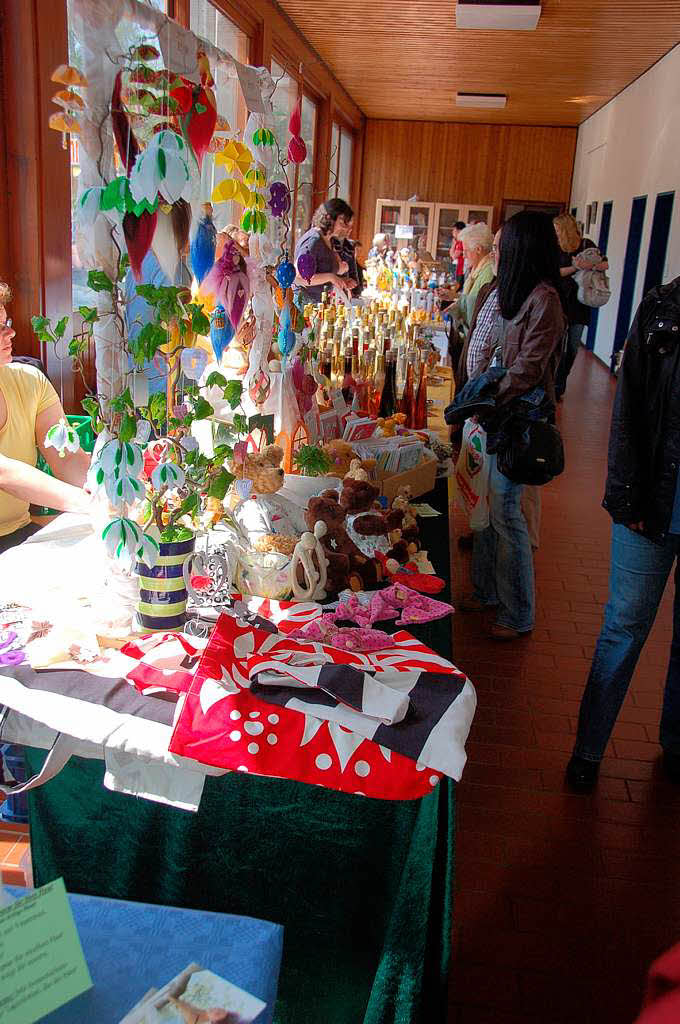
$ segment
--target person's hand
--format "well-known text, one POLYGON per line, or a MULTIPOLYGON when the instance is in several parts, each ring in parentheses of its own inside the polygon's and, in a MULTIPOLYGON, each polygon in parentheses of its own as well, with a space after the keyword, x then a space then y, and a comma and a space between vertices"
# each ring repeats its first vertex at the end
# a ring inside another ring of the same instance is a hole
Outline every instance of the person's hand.
POLYGON ((353 289, 357 287, 358 283, 355 279, 351 278, 348 278, 344 280, 346 280, 350 290, 355 290, 353 289))
POLYGON ((350 283, 348 279, 341 277, 337 274, 332 275, 332 284, 336 287, 349 293, 351 290, 350 283))
POLYGON ((347 274, 349 270, 349 266, 347 262, 343 260, 339 260, 338 273, 340 275, 347 274))

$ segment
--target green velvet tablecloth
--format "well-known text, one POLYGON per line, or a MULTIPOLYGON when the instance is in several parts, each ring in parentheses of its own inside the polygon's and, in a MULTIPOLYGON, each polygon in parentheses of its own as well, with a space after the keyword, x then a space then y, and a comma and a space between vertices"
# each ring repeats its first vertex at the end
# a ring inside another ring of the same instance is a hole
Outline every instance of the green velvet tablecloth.
MULTIPOLYGON (((293 782, 234 774, 207 779, 199 813, 192 814, 104 790, 102 762, 73 759, 57 778, 30 794, 31 838, 36 885, 63 875, 68 891, 261 917, 284 925, 284 951, 275 1023, 289 1024, 444 1024, 446 1013, 452 908, 454 821, 453 783, 445 778, 431 794, 417 801, 378 801, 293 782)), ((443 516, 420 527, 426 543, 432 530, 434 566, 448 575, 448 534, 443 516)), ((413 630, 442 654, 450 656, 450 620, 413 630)), ((427 498, 443 511, 448 503, 444 485, 427 498)), ((33 772, 44 758, 43 752, 28 751, 28 767, 33 772)))

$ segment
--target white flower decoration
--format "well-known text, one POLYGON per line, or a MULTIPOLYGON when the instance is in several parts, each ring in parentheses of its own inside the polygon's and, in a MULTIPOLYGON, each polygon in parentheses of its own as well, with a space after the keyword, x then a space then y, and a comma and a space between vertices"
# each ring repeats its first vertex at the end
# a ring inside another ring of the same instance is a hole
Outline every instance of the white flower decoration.
POLYGON ((110 439, 93 455, 88 478, 97 487, 103 487, 110 502, 117 506, 139 500, 144 497, 144 487, 139 479, 143 466, 143 455, 141 447, 133 442, 121 442, 116 439, 110 439))
POLYGON ((123 517, 112 519, 102 532, 102 536, 108 553, 112 557, 127 557, 132 558, 141 545, 143 535, 138 525, 129 519, 123 517))
POLYGON ((164 485, 171 489, 181 487, 185 481, 185 474, 183 469, 173 462, 167 461, 158 464, 153 471, 151 479, 153 485, 156 490, 160 490, 164 485))
POLYGON ((192 380, 199 380, 203 373, 208 363, 208 354, 205 350, 198 348, 185 348, 181 354, 181 368, 185 376, 192 380))
POLYGON ((87 230, 92 228, 100 212, 100 203, 104 188, 100 186, 95 186, 85 190, 80 197, 78 205, 78 219, 82 229, 87 230))
POLYGON ((114 474, 104 478, 104 487, 110 502, 115 506, 119 506, 125 503, 132 503, 143 498, 145 492, 143 484, 135 478, 114 474))
POLYGON ((144 199, 153 202, 158 192, 170 204, 181 198, 190 198, 191 187, 188 165, 188 151, 183 139, 174 131, 166 130, 160 132, 152 138, 147 148, 137 159, 129 178, 131 195, 136 203, 144 199))
POLYGON ((143 533, 141 536, 141 543, 136 553, 137 559, 145 564, 152 569, 157 563, 160 556, 159 545, 158 541, 149 533, 143 533))
POLYGON ((62 417, 58 423, 49 428, 45 438, 44 444, 46 448, 52 447, 56 450, 60 458, 64 458, 67 451, 71 453, 77 452, 80 448, 80 441, 76 430, 62 417))

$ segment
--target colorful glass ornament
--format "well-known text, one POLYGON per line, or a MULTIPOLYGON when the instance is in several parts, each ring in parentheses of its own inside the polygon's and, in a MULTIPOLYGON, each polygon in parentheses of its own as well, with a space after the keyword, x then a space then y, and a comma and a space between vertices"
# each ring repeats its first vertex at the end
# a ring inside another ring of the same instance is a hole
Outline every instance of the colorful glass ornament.
POLYGON ((301 102, 299 98, 289 118, 289 131, 291 136, 288 146, 288 159, 293 163, 300 164, 304 162, 307 154, 307 148, 305 143, 300 134, 301 130, 301 102))
POLYGON ((291 204, 290 192, 286 183, 279 181, 275 181, 269 185, 270 198, 268 204, 271 211, 274 216, 278 217, 282 216, 290 210, 291 204))
POLYGON ((265 128, 260 128, 255 131, 253 135, 253 143, 257 146, 273 146, 275 143, 275 137, 273 132, 265 128))
POLYGON ((235 201, 244 206, 250 206, 252 198, 252 193, 248 187, 242 182, 233 178, 225 178, 214 187, 211 198, 213 202, 235 201))
POLYGON ((204 215, 199 222, 198 227, 190 248, 190 258, 192 271, 200 285, 215 261, 216 241, 217 233, 213 218, 213 209, 211 204, 205 203, 203 207, 204 215))
POLYGON ((248 185, 259 188, 265 186, 266 182, 266 175, 265 171, 258 167, 251 167, 244 175, 244 180, 248 185))
POLYGON ((301 277, 309 283, 316 272, 317 264, 315 255, 311 252, 308 252, 301 254, 297 261, 297 270, 301 277))
POLYGON ((240 223, 243 230, 249 233, 258 234, 265 233, 267 226, 267 219, 266 214, 256 209, 250 208, 245 210, 240 223))
POLYGON ((197 85, 182 76, 180 85, 170 91, 170 96, 179 103, 180 109, 179 121, 182 132, 194 155, 200 171, 204 155, 208 150, 217 123, 217 113, 215 96, 206 79, 206 84, 197 85))
POLYGON ((261 367, 251 379, 248 390, 249 395, 252 401, 258 406, 263 404, 269 396, 271 389, 271 381, 269 376, 261 367))
POLYGON ((219 303, 216 307, 211 317, 210 336, 212 346, 217 362, 220 363, 222 357, 234 335, 234 330, 223 306, 219 303))
POLYGON ((246 145, 231 139, 221 152, 216 155, 216 163, 225 166, 228 171, 238 170, 244 175, 251 166, 253 162, 253 157, 251 152, 246 145))
POLYGON ((287 259, 280 263, 276 269, 276 277, 278 282, 282 289, 286 289, 292 286, 296 276, 295 266, 287 259))

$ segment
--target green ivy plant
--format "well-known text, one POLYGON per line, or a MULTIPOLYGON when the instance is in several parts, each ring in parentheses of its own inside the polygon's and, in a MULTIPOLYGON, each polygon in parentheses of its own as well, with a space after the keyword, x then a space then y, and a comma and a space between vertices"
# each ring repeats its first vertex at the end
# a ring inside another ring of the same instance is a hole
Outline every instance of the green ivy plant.
POLYGON ((294 463, 302 474, 309 476, 323 476, 328 475, 331 469, 331 460, 321 447, 310 445, 302 445, 294 455, 294 463))

